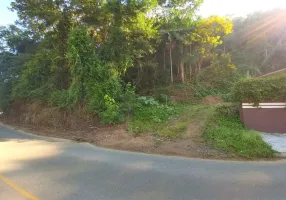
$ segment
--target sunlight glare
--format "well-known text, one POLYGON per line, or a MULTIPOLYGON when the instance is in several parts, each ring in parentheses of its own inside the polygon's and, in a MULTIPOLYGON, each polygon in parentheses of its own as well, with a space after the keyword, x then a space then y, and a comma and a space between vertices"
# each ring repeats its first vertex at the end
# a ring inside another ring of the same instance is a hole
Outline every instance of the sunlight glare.
POLYGON ((59 152, 58 148, 50 143, 42 141, 16 141, 13 140, 9 141, 1 141, 0 144, 0 173, 6 171, 10 170, 14 170, 20 168, 22 163, 29 160, 44 158, 52 156, 58 154, 59 152))
POLYGON ((201 14, 206 17, 206 16, 213 15, 227 15, 235 17, 238 16, 245 16, 252 13, 259 11, 264 11, 273 9, 278 8, 286 8, 286 0, 274 0, 270 1, 252 0, 251 1, 247 0, 205 0, 200 10, 200 14, 201 14))

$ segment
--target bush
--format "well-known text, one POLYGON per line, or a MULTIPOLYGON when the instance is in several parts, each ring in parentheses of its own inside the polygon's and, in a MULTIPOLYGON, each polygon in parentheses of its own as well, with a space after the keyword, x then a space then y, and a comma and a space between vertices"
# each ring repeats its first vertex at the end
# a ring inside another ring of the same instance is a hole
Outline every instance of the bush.
POLYGON ((239 112, 240 105, 238 104, 227 103, 220 105, 215 108, 215 114, 219 116, 223 116, 235 118, 238 118, 240 113, 239 112))
POLYGON ((11 81, 7 82, 5 82, 0 85, 0 108, 2 111, 8 109, 10 102, 12 86, 11 81))
POLYGON ((241 77, 236 67, 232 64, 230 55, 225 53, 221 55, 214 54, 212 57, 210 66, 199 71, 197 79, 193 83, 193 88, 195 96, 199 98, 203 98, 210 95, 214 96, 218 96, 222 97, 226 101, 232 101, 231 90, 232 87, 241 77))
POLYGON ((25 54, 14 55, 14 54, 6 52, 1 52, 0 55, 0 66, 1 70, 0 83, 0 108, 2 111, 8 109, 10 105, 12 91, 12 87, 13 87, 15 81, 17 81, 19 74, 26 61, 29 59, 29 55, 25 54))
POLYGON ((97 82, 96 78, 93 82, 88 83, 87 93, 85 98, 87 102, 88 110, 95 113, 102 112, 106 109, 106 104, 104 97, 107 95, 119 103, 120 99, 122 96, 122 87, 120 83, 118 78, 114 77, 108 79, 101 82, 97 82))
POLYGON ((255 131, 248 130, 240 121, 238 113, 238 107, 231 105, 218 106, 213 116, 206 126, 204 133, 206 140, 217 148, 225 151, 231 154, 242 157, 247 158, 266 158, 273 157, 274 152, 271 147, 271 146, 264 142, 261 136, 255 131))
POLYGON ((131 83, 127 83, 125 88, 125 92, 123 94, 122 99, 121 108, 120 108, 122 112, 128 115, 128 116, 134 114, 134 110, 136 102, 136 92, 135 94, 136 89, 135 86, 132 86, 131 83))
MULTIPOLYGON (((237 69, 232 63, 230 54, 223 53, 223 54, 219 56, 215 54, 212 57, 210 66, 204 69, 198 74, 197 83, 198 84, 203 88, 212 89, 217 93, 228 94, 231 90, 231 86, 240 79, 241 75, 239 73, 237 69)), ((213 94, 208 94, 211 95, 213 94)))
POLYGON ((157 94, 156 100, 157 100, 161 103, 167 105, 173 104, 174 103, 170 97, 168 95, 164 94, 159 94, 158 96, 157 94))
POLYGON ((101 122, 107 124, 115 124, 119 123, 123 121, 123 116, 120 112, 120 108, 119 105, 114 99, 107 95, 104 96, 105 105, 106 109, 102 112, 100 114, 101 122))
POLYGON ((208 87, 201 86, 200 84, 195 84, 193 85, 192 86, 192 87, 194 94, 195 97, 201 99, 207 96, 211 95, 214 96, 212 95, 216 96, 220 93, 215 89, 208 87))
POLYGON ((266 100, 278 100, 282 98, 286 98, 286 77, 285 75, 283 76, 274 77, 266 78, 257 78, 245 79, 241 80, 237 83, 235 85, 233 88, 234 100, 241 103, 245 101, 248 101, 249 103, 253 103, 257 104, 266 100))
POLYGON ((52 92, 56 88, 52 80, 54 75, 52 71, 52 60, 51 58, 55 57, 52 52, 42 50, 35 55, 25 64, 19 80, 17 80, 13 86, 12 93, 12 99, 32 100, 36 99, 44 101, 48 100, 52 92))
POLYGON ((141 120, 148 121, 160 122, 167 121, 171 115, 173 115, 177 113, 176 109, 174 106, 170 106, 161 104, 153 98, 149 97, 139 97, 137 100, 137 105, 136 105, 134 117, 141 120))
POLYGON ((50 99, 49 98, 49 103, 56 106, 56 107, 60 109, 64 109, 73 108, 75 106, 74 101, 74 100, 71 95, 69 90, 63 90, 59 91, 56 91, 52 93, 50 99))
POLYGON ((96 51, 93 38, 89 36, 86 27, 79 27, 72 30, 69 36, 67 56, 71 66, 71 85, 66 94, 62 96, 60 96, 65 103, 60 103, 65 106, 69 106, 75 105, 81 102, 85 102, 89 111, 100 115, 102 123, 108 123, 113 124, 122 121, 122 114, 120 111, 120 102, 122 95, 122 88, 119 77, 115 70, 116 66, 111 62, 105 62, 100 59, 100 57, 96 51))

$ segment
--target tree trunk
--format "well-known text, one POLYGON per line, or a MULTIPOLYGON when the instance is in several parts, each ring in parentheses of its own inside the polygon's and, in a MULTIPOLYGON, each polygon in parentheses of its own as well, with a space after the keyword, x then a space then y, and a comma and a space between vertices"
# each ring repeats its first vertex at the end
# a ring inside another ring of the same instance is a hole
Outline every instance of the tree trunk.
MULTIPOLYGON (((189 81, 191 81, 192 77, 192 61, 189 61, 189 81)), ((192 53, 192 49, 190 44, 189 54, 191 57, 192 53)))
POLYGON ((189 83, 191 81, 192 77, 192 66, 193 65, 189 64, 189 83))
POLYGON ((198 66, 198 73, 201 69, 202 63, 203 62, 199 61, 198 66))
POLYGON ((182 45, 180 45, 180 52, 181 56, 180 63, 180 70, 181 80, 183 84, 185 82, 185 78, 184 65, 183 56, 184 58, 184 46, 182 45))
POLYGON ((164 72, 165 74, 166 66, 166 54, 165 56, 166 53, 164 48, 163 54, 164 62, 163 61, 164 72))
POLYGON ((173 83, 174 82, 173 77, 173 70, 172 57, 172 49, 171 46, 169 50, 170 56, 170 71, 171 83, 173 83))

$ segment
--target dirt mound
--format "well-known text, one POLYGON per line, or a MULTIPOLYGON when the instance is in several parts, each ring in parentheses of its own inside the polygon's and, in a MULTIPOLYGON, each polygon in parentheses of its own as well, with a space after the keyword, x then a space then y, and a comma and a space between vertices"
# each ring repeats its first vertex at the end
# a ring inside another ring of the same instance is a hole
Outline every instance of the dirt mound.
POLYGON ((204 100, 203 98, 201 102, 205 104, 211 105, 220 104, 218 103, 223 103, 224 101, 221 97, 215 96, 208 96, 204 98, 204 100))

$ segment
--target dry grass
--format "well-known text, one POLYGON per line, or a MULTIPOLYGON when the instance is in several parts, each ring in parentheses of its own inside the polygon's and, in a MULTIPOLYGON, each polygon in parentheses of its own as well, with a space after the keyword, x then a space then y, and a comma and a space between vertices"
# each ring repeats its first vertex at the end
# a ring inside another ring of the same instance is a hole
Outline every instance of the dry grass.
POLYGON ((80 106, 73 110, 61 110, 55 107, 51 106, 45 105, 39 102, 33 102, 35 103, 19 104, 14 104, 10 110, 6 115, 6 117, 20 124, 27 124, 35 126, 40 126, 44 127, 65 129, 80 130, 90 127, 96 126, 100 126, 99 120, 98 120, 97 116, 91 114, 86 112, 84 108, 80 106))

